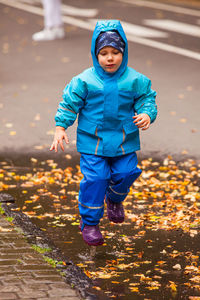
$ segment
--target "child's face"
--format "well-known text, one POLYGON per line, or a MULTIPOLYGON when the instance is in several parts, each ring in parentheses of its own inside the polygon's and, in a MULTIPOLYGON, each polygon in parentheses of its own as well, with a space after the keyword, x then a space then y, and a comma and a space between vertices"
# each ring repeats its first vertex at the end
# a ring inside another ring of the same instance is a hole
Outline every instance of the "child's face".
POLYGON ((101 67, 107 72, 112 73, 116 71, 117 71, 121 64, 123 59, 123 56, 121 52, 115 48, 110 46, 105 46, 107 47, 102 48, 99 53, 98 56, 98 61, 101 67))

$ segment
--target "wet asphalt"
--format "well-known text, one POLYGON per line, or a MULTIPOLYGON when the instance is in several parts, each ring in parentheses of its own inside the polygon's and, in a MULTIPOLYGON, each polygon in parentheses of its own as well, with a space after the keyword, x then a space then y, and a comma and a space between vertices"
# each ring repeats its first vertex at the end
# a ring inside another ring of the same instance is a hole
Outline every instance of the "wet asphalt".
MULTIPOLYGON (((41 16, 5 5, 0 3, 0 24, 1 32, 0 36, 1 50, 0 56, 1 64, 0 91, 0 155, 5 157, 31 153, 31 155, 43 154, 47 157, 56 156, 48 151, 52 141, 55 123, 54 117, 58 104, 62 97, 62 91, 71 78, 92 65, 90 54, 90 47, 92 32, 88 30, 65 23, 66 39, 48 42, 34 43, 31 38, 32 34, 42 28, 44 20, 41 16)), ((161 50, 129 41, 129 65, 152 79, 152 87, 158 92, 157 101, 159 111, 157 120, 148 131, 141 133, 141 146, 140 157, 152 157, 157 159, 172 155, 175 160, 183 160, 187 157, 193 157, 199 160, 200 132, 200 122, 199 113, 200 109, 199 94, 200 87, 199 76, 199 60, 161 50)), ((71 0, 62 2, 80 8, 94 8, 98 10, 96 18, 114 18, 133 24, 144 26, 144 19, 168 19, 197 26, 199 17, 160 9, 150 8, 123 3, 119 1, 95 1, 87 0, 74 2, 71 0)), ((153 40, 196 52, 199 52, 199 38, 190 35, 157 28, 157 30, 167 33, 169 37, 163 38, 151 38, 153 40)), ((76 124, 68 130, 70 143, 65 152, 77 157, 76 146, 76 124)), ((179 5, 199 12, 200 6, 198 1, 170 1, 170 5, 179 5)), ((73 16, 79 20, 89 21, 87 17, 73 16)))

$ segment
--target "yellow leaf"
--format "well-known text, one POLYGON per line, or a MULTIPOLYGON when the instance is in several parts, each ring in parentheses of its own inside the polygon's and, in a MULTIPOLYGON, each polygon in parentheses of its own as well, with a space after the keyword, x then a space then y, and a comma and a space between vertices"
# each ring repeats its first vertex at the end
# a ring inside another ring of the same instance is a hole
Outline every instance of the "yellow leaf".
POLYGON ((121 270, 124 270, 131 267, 131 264, 120 264, 116 266, 121 270))
POLYGON ((75 225, 80 225, 80 222, 74 222, 70 224, 74 226, 75 225))
POLYGON ((145 289, 152 290, 156 290, 160 288, 157 286, 149 286, 144 288, 147 288, 145 289))
POLYGON ((130 292, 134 292, 138 293, 139 291, 138 287, 130 287, 128 288, 132 291, 130 292))
POLYGON ((15 136, 16 135, 16 131, 10 131, 9 135, 11 136, 15 136))
POLYGON ((123 282, 129 282, 130 280, 131 279, 127 279, 123 280, 123 282))
POLYGON ((29 159, 32 161, 30 162, 37 163, 38 160, 34 158, 29 159))
POLYGON ((166 261, 158 261, 157 264, 162 265, 166 263, 166 261))
POLYGON ((181 118, 179 121, 182 123, 186 123, 187 121, 187 119, 185 118, 181 118))
POLYGON ((108 279, 112 277, 112 275, 110 274, 99 274, 99 276, 98 277, 102 279, 108 279))
POLYGON ((96 286, 93 286, 93 288, 97 290, 101 290, 101 288, 96 286))
POLYGON ((177 286, 174 282, 170 281, 169 280, 170 284, 169 286, 173 292, 176 292, 177 290, 177 286))

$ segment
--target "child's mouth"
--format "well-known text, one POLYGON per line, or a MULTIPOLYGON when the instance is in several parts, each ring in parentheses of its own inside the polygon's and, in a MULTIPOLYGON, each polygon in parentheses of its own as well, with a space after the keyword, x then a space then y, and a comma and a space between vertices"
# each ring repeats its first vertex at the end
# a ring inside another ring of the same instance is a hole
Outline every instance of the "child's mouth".
POLYGON ((108 64, 109 65, 105 65, 107 66, 105 67, 112 68, 116 65, 112 64, 108 64))

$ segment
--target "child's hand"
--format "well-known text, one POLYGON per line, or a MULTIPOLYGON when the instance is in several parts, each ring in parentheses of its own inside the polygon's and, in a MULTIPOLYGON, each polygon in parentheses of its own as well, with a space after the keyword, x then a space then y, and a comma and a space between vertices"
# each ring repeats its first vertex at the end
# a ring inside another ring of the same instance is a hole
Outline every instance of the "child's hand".
POLYGON ((143 130, 147 130, 149 128, 151 120, 150 119, 149 115, 145 113, 140 113, 142 114, 139 114, 135 116, 133 116, 134 121, 133 122, 137 127, 142 129, 143 130))
POLYGON ((57 126, 56 129, 54 137, 54 140, 50 148, 50 151, 54 150, 54 148, 56 153, 58 150, 58 145, 59 143, 62 150, 63 152, 64 150, 63 140, 65 140, 66 144, 70 143, 69 142, 67 135, 65 132, 65 129, 63 127, 57 126))

